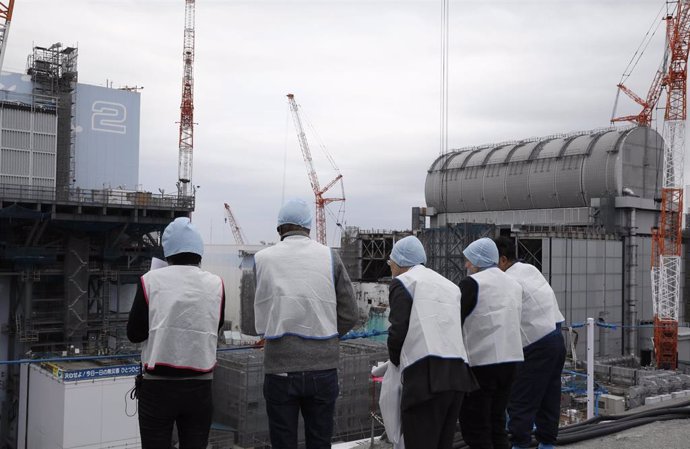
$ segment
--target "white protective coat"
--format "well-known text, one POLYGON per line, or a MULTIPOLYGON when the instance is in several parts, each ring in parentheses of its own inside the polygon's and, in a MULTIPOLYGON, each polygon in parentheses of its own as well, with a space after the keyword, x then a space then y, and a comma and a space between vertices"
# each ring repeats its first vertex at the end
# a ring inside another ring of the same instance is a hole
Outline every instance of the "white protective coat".
POLYGON ((556 329, 556 323, 564 322, 564 318, 559 309, 556 297, 551 287, 540 271, 532 265, 516 261, 505 273, 518 282, 523 287, 521 321, 522 345, 525 347, 539 340, 556 329))
POLYGON ((520 325, 522 294, 522 286, 495 266, 471 275, 478 285, 476 306, 466 318, 463 328, 463 333, 468 353, 468 361, 471 366, 480 366, 492 364, 520 361, 524 360, 520 336, 520 325))
POLYGON ((329 248, 301 235, 289 236, 274 246, 261 250, 255 255, 257 283, 255 297, 255 325, 257 334, 263 334, 266 339, 276 339, 286 335, 292 335, 314 339, 327 339, 337 336, 337 302, 334 279, 332 254, 329 248))
POLYGON ((460 304, 460 291, 458 286, 434 271, 418 264, 396 278, 402 283, 412 298, 412 306, 407 334, 401 351, 400 366, 401 371, 424 357, 433 356, 452 359, 457 358, 467 361, 468 357, 463 340, 460 304))
POLYGON ((223 285, 220 277, 202 270, 198 267, 185 265, 172 265, 149 272, 141 277, 149 310, 149 338, 144 341, 141 354, 141 359, 145 366, 151 368, 159 365, 205 372, 211 371, 216 363, 217 335, 221 313, 223 285))

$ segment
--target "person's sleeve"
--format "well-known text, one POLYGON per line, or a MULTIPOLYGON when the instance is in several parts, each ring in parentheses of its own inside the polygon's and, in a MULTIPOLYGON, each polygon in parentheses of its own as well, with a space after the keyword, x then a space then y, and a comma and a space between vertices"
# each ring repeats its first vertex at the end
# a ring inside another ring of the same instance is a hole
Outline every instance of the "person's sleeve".
POLYGON ((390 361, 395 365, 398 366, 400 362, 400 356, 403 344, 407 334, 409 326, 409 321, 412 308, 412 298, 407 290, 399 280, 393 279, 390 285, 389 298, 389 308, 390 306, 389 318, 390 326, 388 330, 388 337, 387 342, 390 361))
POLYGON ((221 295, 220 317, 218 331, 220 332, 224 324, 225 318, 225 304, 226 298, 224 286, 224 282, 221 285, 221 291, 222 297, 221 295))
POLYGON ((130 341, 134 343, 139 343, 144 341, 148 338, 149 328, 149 310, 143 280, 140 280, 137 287, 137 291, 130 311, 127 326, 127 336, 130 341))
POLYGON ((461 292, 461 321, 463 325, 466 317, 470 315, 476 306, 477 300, 478 284, 474 279, 468 276, 461 281, 459 285, 461 292))
POLYGON ((332 253, 335 285, 337 304, 337 328, 339 336, 343 336, 354 327, 357 322, 358 316, 358 312, 353 287, 351 281, 343 263, 338 254, 334 250, 332 253))

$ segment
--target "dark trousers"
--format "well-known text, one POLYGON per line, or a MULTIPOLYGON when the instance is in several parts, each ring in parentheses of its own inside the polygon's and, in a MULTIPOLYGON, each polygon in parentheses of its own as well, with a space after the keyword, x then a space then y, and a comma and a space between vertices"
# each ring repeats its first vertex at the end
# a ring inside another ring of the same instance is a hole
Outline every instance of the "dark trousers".
POLYGON ((156 380, 144 379, 137 390, 138 398, 138 415, 141 440, 143 449, 167 449, 171 447, 171 443, 174 423, 177 423, 180 449, 203 449, 207 447, 209 432, 212 420, 212 380, 156 380))
POLYGON ((480 389, 467 394, 464 399, 460 414, 460 423, 463 439, 471 449, 506 449, 510 447, 505 426, 505 414, 516 369, 516 363, 505 363, 474 367, 471 368, 480 386, 480 389))
POLYGON ((508 408, 509 419, 508 428, 514 446, 529 447, 533 425, 536 425, 535 437, 539 442, 547 444, 556 444, 560 414, 561 384, 561 375, 565 360, 566 350, 562 335, 559 330, 524 348, 524 361, 518 368, 508 408))
POLYGON ((405 449, 451 449, 456 428, 457 418, 463 402, 464 392, 449 391, 436 393, 434 398, 401 411, 401 418, 405 449))
POLYGON ((263 389, 269 423, 269 431, 272 449, 298 449, 298 419, 300 410, 304 420, 306 449, 330 449, 333 430, 333 419, 335 407, 335 403, 339 393, 337 369, 299 372, 290 373, 286 376, 271 374, 265 374, 263 389))

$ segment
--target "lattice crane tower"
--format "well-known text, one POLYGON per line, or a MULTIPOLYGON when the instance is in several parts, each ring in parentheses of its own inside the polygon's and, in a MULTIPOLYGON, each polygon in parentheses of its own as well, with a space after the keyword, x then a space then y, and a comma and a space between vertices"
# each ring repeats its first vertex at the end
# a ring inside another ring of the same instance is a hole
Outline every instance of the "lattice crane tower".
POLYGON ((191 196, 195 193, 192 184, 193 146, 193 129, 194 125, 193 114, 193 102, 194 80, 193 74, 195 29, 195 0, 185 0, 185 21, 183 51, 183 65, 182 96, 180 109, 179 136, 178 185, 178 195, 183 196, 191 196))
POLYGON ((682 222, 683 208, 683 180, 685 145, 685 124, 687 116, 687 65, 690 42, 690 5, 688 0, 679 0, 674 14, 666 16, 666 46, 661 65, 654 78, 646 98, 642 99, 621 83, 617 87, 643 108, 639 114, 615 118, 611 122, 630 121, 642 126, 650 126, 654 109, 664 89, 666 94, 663 135, 665 145, 664 154, 661 215, 658 228, 652 229, 652 251, 651 270, 653 307, 655 323, 654 337, 657 367, 675 369, 677 365, 678 326, 681 278, 682 222))
POLYGON ((690 48, 690 5, 688 0, 678 1, 675 15, 667 17, 667 39, 670 55, 665 84, 667 92, 667 102, 665 111, 663 135, 665 144, 661 215, 659 229, 655 235, 656 241, 653 257, 652 279, 658 283, 658 287, 653 289, 657 295, 653 302, 655 317, 655 332, 654 336, 657 366, 661 368, 675 369, 677 365, 678 326, 681 278, 684 158, 686 149, 685 140, 685 132, 687 113, 687 70, 688 52, 690 48))

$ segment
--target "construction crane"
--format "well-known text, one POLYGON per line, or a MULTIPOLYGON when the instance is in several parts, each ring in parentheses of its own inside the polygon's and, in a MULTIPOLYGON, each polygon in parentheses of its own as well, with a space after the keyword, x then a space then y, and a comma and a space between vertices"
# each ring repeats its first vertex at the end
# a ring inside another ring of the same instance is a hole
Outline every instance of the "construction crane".
POLYGON ((687 116, 687 64, 690 45, 690 0, 678 0, 674 14, 666 15, 666 45, 661 65, 655 76, 646 98, 641 99, 621 83, 617 86, 643 108, 640 114, 615 118, 611 121, 630 121, 642 126, 651 126, 652 113, 664 89, 666 90, 666 101, 663 132, 664 148, 663 178, 659 226, 652 229, 651 273, 654 320, 654 339, 657 368, 676 369, 677 363, 678 326, 681 279, 682 222, 683 208, 683 179, 685 144, 685 124, 687 116))
POLYGON ((294 94, 288 94, 287 96, 302 153, 306 166, 311 186, 315 196, 316 222, 316 231, 317 241, 323 244, 327 244, 325 206, 331 202, 345 201, 344 191, 342 181, 342 176, 337 169, 332 159, 329 157, 331 163, 338 174, 333 180, 328 183, 325 187, 321 188, 314 166, 312 157, 299 113, 299 108, 294 99, 294 94), (340 182, 342 194, 341 197, 329 198, 322 196, 338 182, 340 182))
POLYGON ((188 197, 194 194, 192 183, 193 145, 193 129, 194 125, 193 114, 193 102, 194 80, 193 76, 195 25, 195 0, 185 0, 185 21, 183 51, 183 65, 182 96, 180 110, 179 135, 178 185, 178 195, 188 197))
POLYGON ((245 245, 245 239, 242 231, 236 220, 232 211, 228 203, 224 203, 225 212, 226 216, 226 221, 229 225, 231 229, 236 242, 239 245, 245 245))
POLYGON ((667 65, 665 60, 657 72, 648 92, 646 99, 642 99, 622 83, 618 83, 619 92, 623 92, 643 108, 639 114, 635 115, 631 115, 612 118, 611 123, 627 121, 635 123, 640 126, 650 126, 651 124, 653 111, 661 95, 663 87, 662 83, 665 78, 667 70, 667 65))
POLYGON ((6 51, 7 41, 14 5, 14 0, 9 0, 8 2, 4 1, 0 1, 0 69, 2 69, 3 64, 6 51))
POLYGON ((685 126, 687 115, 687 65, 690 46, 690 0, 679 0, 674 14, 667 17, 667 38, 669 53, 668 71, 663 82, 666 88, 667 99, 665 108, 663 136, 665 144, 661 212, 661 216, 654 246, 652 276, 659 284, 655 289, 657 297, 653 300, 655 318, 654 335, 657 367, 668 369, 676 369, 677 362, 678 325, 681 279, 682 235, 685 138, 685 126))

